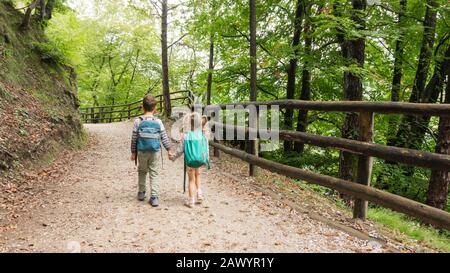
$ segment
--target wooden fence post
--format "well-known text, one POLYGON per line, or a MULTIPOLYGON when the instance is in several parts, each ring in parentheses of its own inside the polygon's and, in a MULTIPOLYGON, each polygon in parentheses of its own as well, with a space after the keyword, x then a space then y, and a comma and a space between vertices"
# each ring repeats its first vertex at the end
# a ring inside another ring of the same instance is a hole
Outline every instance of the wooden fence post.
POLYGON ((129 103, 128 108, 128 120, 132 119, 131 118, 131 112, 130 108, 131 110, 131 106, 129 103))
MULTIPOLYGON (((373 158, 369 156, 363 155, 359 155, 358 159, 357 174, 356 182, 363 185, 370 186, 371 175, 372 173, 373 158)), ((359 133, 358 140, 368 142, 373 142, 373 112, 361 112, 359 115, 359 133)), ((355 199, 353 213, 353 218, 365 220, 367 215, 368 203, 366 200, 359 199, 355 199)))
MULTIPOLYGON (((251 154, 255 156, 259 156, 259 146, 258 135, 256 135, 256 139, 254 140, 250 140, 249 142, 250 146, 249 148, 250 154, 251 154)), ((249 116, 249 128, 253 128, 254 129, 258 132, 259 124, 259 108, 260 107, 256 106, 257 107, 255 119, 253 121, 249 116)), ((256 176, 257 172, 257 168, 254 164, 249 164, 249 176, 256 176)))
MULTIPOLYGON (((218 136, 217 129, 217 125, 214 125, 214 143, 216 143, 220 144, 220 143, 216 136, 218 136)), ((220 150, 218 148, 214 147, 214 156, 219 158, 220 156, 220 150)), ((216 119, 219 120, 218 117, 215 116, 217 113, 218 112, 214 112, 214 117, 215 121, 216 119)), ((223 123, 224 121, 222 118, 221 122, 223 123)), ((222 130, 224 129, 222 128, 221 128, 222 130)), ((219 116, 220 118, 220 113, 219 116)))
MULTIPOLYGON (((215 157, 219 158, 220 156, 220 152, 218 148, 214 147, 213 148, 213 153, 214 157, 215 157)), ((219 144, 220 144, 218 140, 217 140, 215 137, 213 142, 219 144)))
POLYGON ((104 112, 103 114, 104 110, 104 107, 101 107, 100 109, 100 113, 99 117, 100 121, 99 123, 105 123, 104 112))
MULTIPOLYGON (((217 126, 215 125, 212 127, 214 128, 213 133, 213 142, 219 144, 221 144, 220 143, 216 136, 217 126)), ((220 150, 218 148, 214 147, 213 148, 213 156, 219 158, 220 156, 220 150)), ((191 108, 193 105, 191 100, 189 98, 188 100, 188 106, 191 108)), ((214 119, 218 118, 216 117, 215 116, 217 112, 213 112, 214 116, 214 119)), ((190 96, 190 93, 187 95, 190 96)))
POLYGON ((95 109, 94 108, 90 108, 90 113, 91 111, 90 118, 90 122, 92 123, 96 123, 94 122, 95 114, 94 113, 95 109))

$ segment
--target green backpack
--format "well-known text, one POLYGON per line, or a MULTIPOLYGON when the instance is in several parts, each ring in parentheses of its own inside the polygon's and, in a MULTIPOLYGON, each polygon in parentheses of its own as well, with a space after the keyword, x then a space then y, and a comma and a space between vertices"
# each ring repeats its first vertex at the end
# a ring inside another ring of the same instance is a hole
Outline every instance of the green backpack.
POLYGON ((198 168, 205 165, 209 167, 209 150, 208 141, 202 131, 190 131, 185 135, 184 142, 184 193, 186 190, 186 171, 187 167, 198 168))

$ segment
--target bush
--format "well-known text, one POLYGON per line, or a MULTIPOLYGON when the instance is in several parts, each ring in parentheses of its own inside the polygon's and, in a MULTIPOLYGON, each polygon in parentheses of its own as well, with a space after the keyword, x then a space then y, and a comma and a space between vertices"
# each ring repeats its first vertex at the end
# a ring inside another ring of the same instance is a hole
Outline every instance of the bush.
POLYGON ((416 168, 412 169, 408 166, 400 164, 385 164, 382 160, 377 160, 374 165, 372 181, 372 186, 416 201, 424 203, 425 201, 429 183, 428 176, 429 178, 429 171, 421 168, 416 168))
POLYGON ((48 42, 40 43, 41 42, 36 42, 32 44, 32 47, 35 52, 40 55, 42 61, 49 63, 67 65, 68 62, 67 62, 66 58, 62 52, 53 44, 48 42))
POLYGON ((337 176, 339 168, 338 163, 339 153, 331 150, 324 149, 312 147, 307 147, 303 154, 299 154, 295 152, 287 153, 280 149, 276 151, 270 152, 261 152, 260 156, 266 159, 272 160, 276 162, 295 167, 305 169, 327 175, 333 176, 337 176))

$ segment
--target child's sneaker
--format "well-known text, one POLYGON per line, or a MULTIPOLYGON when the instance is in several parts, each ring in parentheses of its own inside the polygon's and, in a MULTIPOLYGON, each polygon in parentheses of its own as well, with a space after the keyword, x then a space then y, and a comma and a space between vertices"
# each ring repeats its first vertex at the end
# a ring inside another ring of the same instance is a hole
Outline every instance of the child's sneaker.
POLYGON ((158 197, 154 196, 153 195, 150 199, 150 203, 152 207, 158 207, 159 205, 159 201, 158 197))
POLYGON ((138 192, 138 196, 137 197, 139 201, 144 201, 145 199, 145 192, 138 192))
POLYGON ((195 204, 195 199, 191 198, 193 199, 187 199, 184 205, 190 208, 194 208, 195 204))
POLYGON ((204 197, 202 192, 198 192, 197 197, 197 202, 195 203, 199 204, 202 204, 204 200, 204 197))

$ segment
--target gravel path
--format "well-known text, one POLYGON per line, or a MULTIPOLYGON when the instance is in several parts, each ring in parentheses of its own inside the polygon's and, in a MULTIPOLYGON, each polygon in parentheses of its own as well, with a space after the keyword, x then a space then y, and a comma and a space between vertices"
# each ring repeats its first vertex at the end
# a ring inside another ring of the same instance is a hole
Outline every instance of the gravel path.
POLYGON ((132 122, 111 124, 86 125, 92 140, 98 143, 75 157, 70 164, 68 173, 64 177, 64 186, 55 187, 44 205, 20 219, 17 228, 4 235, 2 251, 22 252, 26 251, 49 252, 371 252, 384 250, 371 242, 360 240, 311 219, 306 215, 297 213, 289 207, 278 205, 267 197, 256 194, 248 189, 235 190, 237 183, 220 174, 223 170, 216 170, 212 159, 212 168, 203 176, 206 203, 191 210, 183 205, 182 183, 183 179, 183 167, 181 159, 174 163, 164 158, 164 166, 160 176, 160 197, 161 205, 157 208, 153 208, 146 202, 136 201, 137 181, 137 172, 133 162, 129 161, 129 140, 132 122))

